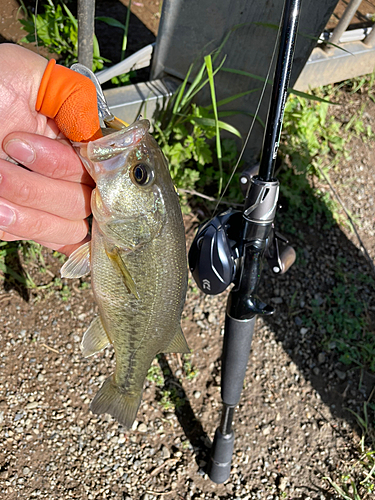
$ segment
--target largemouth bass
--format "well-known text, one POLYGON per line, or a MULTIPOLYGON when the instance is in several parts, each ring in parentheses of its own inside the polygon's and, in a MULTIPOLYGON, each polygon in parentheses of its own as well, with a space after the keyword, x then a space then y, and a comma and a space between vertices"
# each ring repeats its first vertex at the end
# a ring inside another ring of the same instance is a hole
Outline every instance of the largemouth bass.
POLYGON ((105 381, 89 407, 96 414, 108 413, 127 428, 131 427, 140 405, 144 381, 152 361, 158 353, 179 352, 190 352, 179 324, 187 288, 187 266, 184 227, 177 194, 173 185, 166 160, 157 143, 149 133, 149 121, 139 120, 130 126, 87 144, 75 143, 76 149, 86 168, 97 184, 92 193, 91 206, 93 215, 92 236, 91 242, 84 244, 72 254, 61 270, 62 276, 70 278, 83 276, 91 270, 93 293, 99 309, 99 316, 95 318, 82 338, 82 349, 85 357, 92 356, 112 343, 116 356, 115 372, 105 381))

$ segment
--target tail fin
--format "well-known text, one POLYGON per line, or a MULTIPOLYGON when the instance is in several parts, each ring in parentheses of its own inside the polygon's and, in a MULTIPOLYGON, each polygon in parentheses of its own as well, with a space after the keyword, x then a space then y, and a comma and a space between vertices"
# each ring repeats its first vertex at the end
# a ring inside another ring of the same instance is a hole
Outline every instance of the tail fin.
POLYGON ((108 413, 127 429, 131 428, 136 416, 141 400, 142 393, 141 392, 134 394, 122 393, 120 389, 115 383, 111 375, 103 384, 93 400, 90 406, 91 411, 96 414, 108 413))

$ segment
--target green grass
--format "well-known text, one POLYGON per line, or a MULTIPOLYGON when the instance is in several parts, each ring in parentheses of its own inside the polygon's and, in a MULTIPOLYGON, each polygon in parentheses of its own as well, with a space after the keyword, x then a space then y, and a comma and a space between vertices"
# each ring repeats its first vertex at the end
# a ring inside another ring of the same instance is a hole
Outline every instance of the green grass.
POLYGON ((332 116, 328 116, 329 103, 312 101, 298 96, 290 96, 286 104, 283 129, 280 147, 280 154, 284 160, 277 174, 281 184, 280 188, 281 194, 288 203, 290 215, 310 225, 315 225, 318 216, 325 212, 328 226, 339 219, 340 210, 338 204, 330 195, 312 187, 314 177, 321 179, 320 169, 327 171, 336 166, 347 153, 346 146, 350 139, 349 134, 342 130, 342 124, 332 116))
MULTIPOLYGON (((201 65, 195 64, 191 65, 184 80, 163 109, 159 110, 154 123, 155 130, 154 135, 168 160, 171 175, 176 187, 185 191, 194 190, 203 191, 212 196, 219 196, 223 187, 230 177, 230 172, 238 154, 235 141, 229 138, 221 139, 221 131, 229 132, 234 137, 241 138, 241 134, 236 128, 221 119, 228 114, 219 112, 221 107, 237 99, 258 89, 238 94, 222 100, 217 100, 215 88, 215 77, 221 70, 226 58, 225 54, 217 63, 224 41, 217 51, 207 55, 201 65), (206 106, 200 106, 196 104, 195 99, 208 86, 212 102, 206 106)), ((235 182, 227 197, 233 201, 239 201, 241 197, 238 183, 235 182)), ((186 194, 182 193, 181 197, 183 209, 186 209, 188 202, 186 194)), ((229 114, 236 114, 236 110, 229 114)))
MULTIPOLYGON (((45 260, 43 253, 44 247, 32 241, 15 241, 13 242, 0 242, 0 283, 8 290, 13 287, 18 290, 24 298, 28 297, 28 293, 31 289, 36 293, 43 290, 50 292, 56 292, 63 301, 68 301, 71 295, 71 286, 63 282, 60 277, 54 275, 49 268, 45 260)), ((66 260, 66 257, 56 251, 52 255, 62 263, 66 260)), ((82 282, 81 286, 83 290, 90 285, 82 282)))
POLYGON ((366 104, 362 105, 346 124, 329 112, 329 102, 337 102, 340 96, 340 92, 366 92, 369 98, 373 96, 373 89, 374 73, 361 78, 347 81, 335 87, 330 86, 315 90, 316 96, 326 101, 316 101, 304 97, 290 95, 286 105, 281 142, 279 151, 283 161, 277 175, 281 183, 281 194, 286 201, 290 209, 287 217, 291 216, 291 222, 297 219, 312 226, 322 214, 326 214, 326 228, 335 223, 351 227, 337 200, 330 190, 327 183, 331 172, 344 160, 350 160, 349 143, 353 137, 358 137, 366 143, 374 139, 374 132, 369 125, 364 125, 363 116, 366 104), (326 185, 328 189, 314 188, 314 180, 326 185))
POLYGON ((335 283, 332 289, 324 296, 322 301, 313 300, 311 304, 311 311, 303 316, 303 325, 312 330, 323 333, 322 347, 327 351, 336 351, 339 361, 346 365, 375 372, 375 342, 373 329, 368 319, 368 306, 366 298, 371 295, 371 290, 375 290, 375 281, 371 276, 358 273, 342 273, 340 259, 336 262, 335 283))
MULTIPOLYGON (((374 137, 374 130, 364 124, 363 115, 367 105, 362 105, 346 122, 330 113, 328 104, 309 100, 296 96, 290 96, 287 103, 280 151, 282 159, 277 175, 281 183, 282 203, 284 207, 283 215, 280 219, 284 231, 301 235, 300 224, 325 230, 336 224, 352 229, 345 214, 330 190, 327 180, 342 161, 350 160, 349 142, 355 137, 370 145, 374 137)), ((316 344, 321 344, 321 349, 334 354, 335 358, 352 370, 375 372, 375 342, 374 329, 368 308, 369 297, 373 296, 375 289, 375 281, 370 272, 365 274, 355 270, 348 272, 345 259, 337 257, 334 264, 334 283, 331 289, 321 296, 321 300, 313 300, 303 317, 303 325, 311 331, 317 333, 316 344)), ((363 500, 372 498, 375 493, 375 405, 370 399, 364 403, 362 415, 355 413, 362 435, 355 458, 341 465, 335 478, 328 477, 324 478, 338 497, 347 500, 363 500)), ((341 92, 360 93, 375 102, 373 92, 374 74, 344 82, 337 86, 316 90, 317 94, 331 100, 338 100, 341 92)), ((305 266, 302 253, 296 265, 305 266)), ((340 190, 340 185, 336 179, 336 189, 340 190)))
MULTIPOLYGON (((146 378, 147 380, 156 386, 157 399, 164 411, 174 411, 185 404, 184 394, 179 382, 177 382, 170 378, 171 374, 169 369, 165 367, 162 370, 161 363, 156 360, 160 361, 160 357, 157 356, 148 371, 146 378)), ((193 364, 191 360, 191 354, 181 355, 182 365, 180 380, 193 380, 198 375, 199 371, 193 364)))
POLYGON ((43 285, 37 285, 32 278, 29 272, 21 262, 21 256, 23 257, 23 261, 26 265, 30 263, 36 264, 42 272, 45 270, 45 262, 42 253, 42 246, 31 241, 2 242, 0 244, 0 279, 3 283, 5 279, 10 283, 17 284, 27 289, 32 289, 43 288, 43 285))
POLYGON ((357 451, 357 457, 349 463, 343 464, 341 473, 335 481, 330 477, 324 477, 338 495, 345 500, 363 500, 373 498, 375 491, 375 430, 374 426, 375 414, 375 405, 366 401, 363 406, 363 414, 361 415, 352 411, 362 432, 362 436, 359 443, 357 451))

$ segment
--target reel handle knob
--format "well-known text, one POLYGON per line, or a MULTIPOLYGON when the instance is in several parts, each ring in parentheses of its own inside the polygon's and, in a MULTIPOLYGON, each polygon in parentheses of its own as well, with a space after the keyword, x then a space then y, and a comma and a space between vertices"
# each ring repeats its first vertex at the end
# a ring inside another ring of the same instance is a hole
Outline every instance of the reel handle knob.
POLYGON ((283 250, 280 255, 281 271, 277 274, 283 274, 287 272, 289 268, 293 265, 296 259, 296 253, 293 247, 289 245, 283 249, 283 250))

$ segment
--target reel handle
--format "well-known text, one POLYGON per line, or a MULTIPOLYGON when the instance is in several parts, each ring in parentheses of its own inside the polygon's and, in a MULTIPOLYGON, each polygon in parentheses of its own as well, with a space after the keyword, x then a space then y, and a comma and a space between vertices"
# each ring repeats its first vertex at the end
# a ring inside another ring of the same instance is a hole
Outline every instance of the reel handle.
POLYGON ((281 271, 277 274, 285 274, 294 263, 296 259, 296 253, 293 247, 289 245, 283 249, 283 250, 280 255, 281 271))

